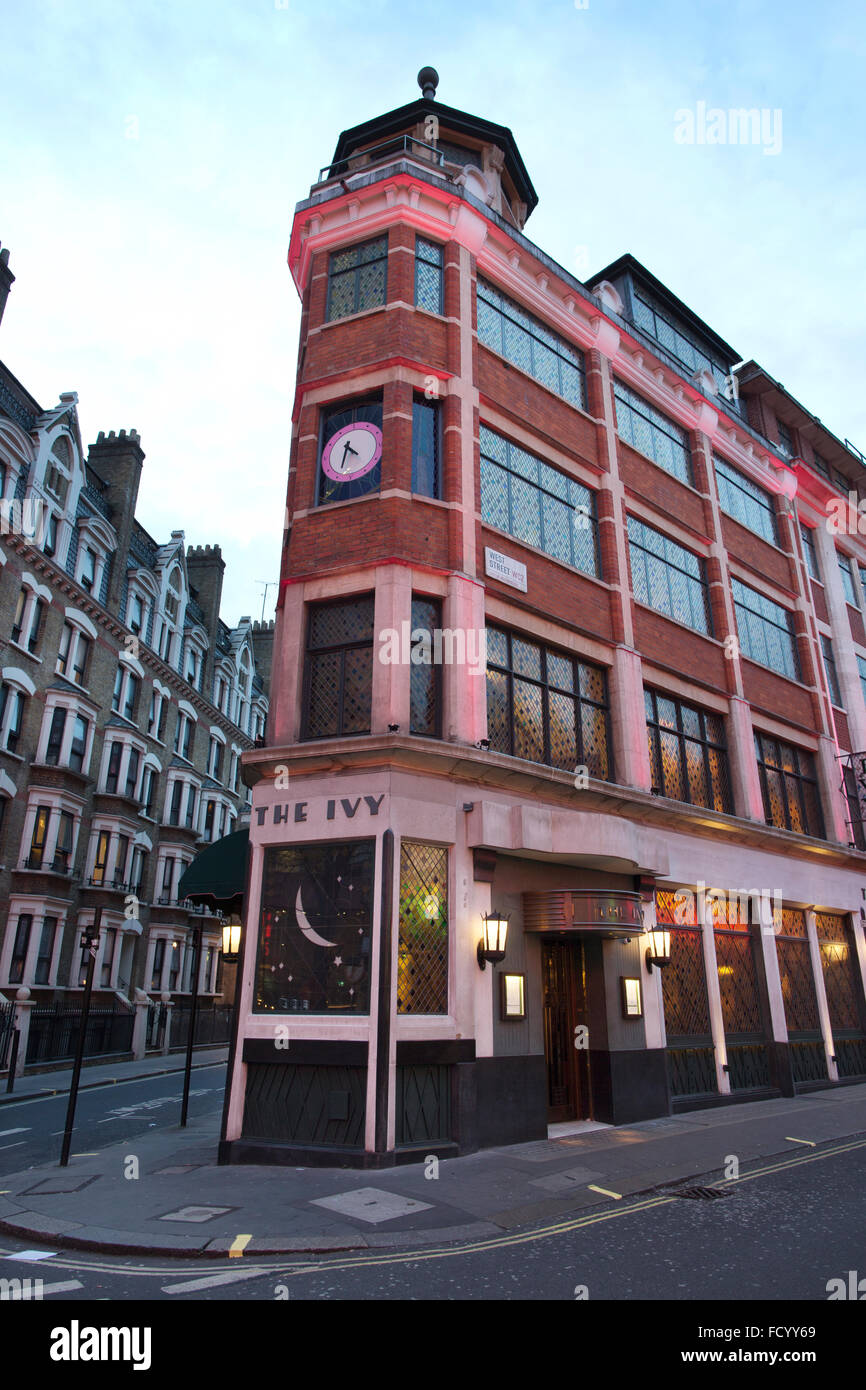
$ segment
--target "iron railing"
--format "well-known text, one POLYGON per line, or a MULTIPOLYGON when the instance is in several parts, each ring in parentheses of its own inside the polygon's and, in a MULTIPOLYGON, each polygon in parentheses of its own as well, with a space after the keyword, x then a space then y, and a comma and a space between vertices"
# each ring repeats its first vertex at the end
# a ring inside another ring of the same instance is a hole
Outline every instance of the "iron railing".
MULTIPOLYGON (((81 1008, 58 1005, 34 1006, 31 1012, 26 1064, 67 1059, 75 1054, 81 1029, 83 1012, 81 1008)), ((87 1020, 84 1039, 84 1056, 95 1056, 131 1052, 134 1015, 130 1010, 110 1008, 106 1009, 91 1009, 87 1020)))
MULTIPOLYGON (((199 1001, 197 1005, 194 1039, 194 1045, 199 1046, 214 1043, 228 1043, 230 1039, 231 1025, 233 1010, 231 1006, 203 1003, 199 1001)), ((188 1041, 191 1012, 191 1000, 175 1001, 172 1013, 170 1042, 172 1048, 186 1045, 188 1041)))
POLYGON ((0 1070, 6 1069, 8 1065, 11 1040, 14 1028, 15 1012, 15 1006, 11 1003, 0 1004, 0 1070))
POLYGON ((445 154, 435 146, 411 136, 405 134, 356 151, 341 160, 320 169, 317 184, 336 178, 359 172, 396 155, 407 154, 411 156, 416 148, 423 152, 422 159, 441 168, 445 161, 445 154), (354 167, 350 167, 350 162, 364 160, 363 164, 355 163, 354 167))

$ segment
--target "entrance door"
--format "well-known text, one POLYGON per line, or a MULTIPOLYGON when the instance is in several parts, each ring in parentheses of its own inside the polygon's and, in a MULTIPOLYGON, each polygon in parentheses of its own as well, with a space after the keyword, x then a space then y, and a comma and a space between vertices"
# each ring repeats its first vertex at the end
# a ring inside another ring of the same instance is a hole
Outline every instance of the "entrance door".
POLYGON ((544 1033, 548 1092, 548 1122, 553 1123, 589 1117, 588 1049, 575 1047, 575 1030, 585 1019, 585 966, 582 942, 578 940, 563 942, 542 940, 541 946, 544 1033))

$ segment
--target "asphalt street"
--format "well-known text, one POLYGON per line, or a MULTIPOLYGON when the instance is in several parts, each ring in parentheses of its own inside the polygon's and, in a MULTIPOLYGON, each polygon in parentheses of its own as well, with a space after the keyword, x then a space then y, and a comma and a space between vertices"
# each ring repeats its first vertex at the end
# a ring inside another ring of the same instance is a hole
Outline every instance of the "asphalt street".
MULTIPOLYGON (((133 1138, 151 1129, 179 1124, 184 1073, 179 1072, 80 1090, 77 1100, 72 1155, 99 1151, 110 1144, 133 1138)), ((68 1091, 54 1096, 23 1100, 0 1107, 0 1176, 59 1158, 67 1111, 68 1091)), ((211 1066, 196 1067, 191 1077, 190 1116, 200 1117, 222 1109, 226 1069, 224 1061, 211 1066)), ((45 1075, 46 1085, 50 1085, 50 1074, 45 1075)))

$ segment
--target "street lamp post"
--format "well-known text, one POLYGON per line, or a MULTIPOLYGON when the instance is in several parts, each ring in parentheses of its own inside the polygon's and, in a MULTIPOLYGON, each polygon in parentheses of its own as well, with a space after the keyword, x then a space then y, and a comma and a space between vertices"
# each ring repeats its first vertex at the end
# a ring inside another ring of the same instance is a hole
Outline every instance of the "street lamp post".
POLYGON ((70 1090, 60 1162, 60 1166, 67 1166, 68 1162, 74 1124, 74 1120, 89 1012, 95 963, 97 954, 102 907, 96 908, 92 925, 83 927, 80 942, 82 950, 88 952, 88 957, 80 1026, 70 1090))
POLYGON ((187 1044, 181 1117, 180 1126, 185 1127, 187 1122, 194 1039, 198 999, 198 985, 202 923, 196 922, 189 926, 187 940, 193 951, 192 984, 192 994, 189 1029, 187 1044))

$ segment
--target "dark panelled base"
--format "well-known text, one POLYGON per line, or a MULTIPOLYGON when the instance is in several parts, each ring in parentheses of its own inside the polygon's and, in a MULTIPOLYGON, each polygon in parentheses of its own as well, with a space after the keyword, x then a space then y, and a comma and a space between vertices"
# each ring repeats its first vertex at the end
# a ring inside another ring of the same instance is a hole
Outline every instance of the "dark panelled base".
POLYGON ((392 1153, 384 1154, 369 1153, 362 1150, 320 1145, 308 1147, 293 1145, 270 1141, 240 1139, 232 1141, 220 1141, 218 1153, 218 1163, 223 1165, 244 1164, 279 1166, 346 1168, 384 1168, 394 1166, 396 1156, 392 1153))
POLYGON ((526 1142, 547 1138, 547 1081, 545 1057, 526 1056, 479 1058, 473 1064, 458 1066, 457 1135, 461 1154, 481 1148, 526 1142))
POLYGON ((590 1062, 594 1117, 597 1121, 620 1125, 669 1115, 671 1109, 668 1087, 665 1049, 640 1050, 613 1052, 590 1050, 590 1062))

